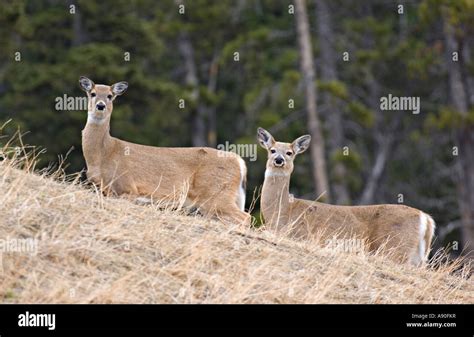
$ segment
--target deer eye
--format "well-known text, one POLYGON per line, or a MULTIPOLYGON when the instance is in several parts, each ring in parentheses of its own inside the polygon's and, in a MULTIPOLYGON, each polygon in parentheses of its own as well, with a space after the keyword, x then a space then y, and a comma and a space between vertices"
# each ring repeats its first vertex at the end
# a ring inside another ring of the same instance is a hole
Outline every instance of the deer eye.
POLYGON ((287 154, 285 155, 291 156, 293 153, 291 151, 289 151, 285 153, 287 154))
POLYGON ((96 97, 96 93, 92 92, 94 93, 91 93, 91 97, 96 97))
POLYGON ((270 151, 272 154, 276 153, 276 150, 275 149, 271 149, 270 151))
POLYGON ((110 93, 107 97, 109 100, 112 99, 112 95, 110 93))

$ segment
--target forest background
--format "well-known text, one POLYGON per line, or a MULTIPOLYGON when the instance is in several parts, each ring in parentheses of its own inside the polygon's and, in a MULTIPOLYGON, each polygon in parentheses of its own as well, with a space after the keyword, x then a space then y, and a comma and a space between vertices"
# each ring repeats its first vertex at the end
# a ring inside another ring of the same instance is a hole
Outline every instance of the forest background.
MULTIPOLYGON (((225 144, 256 144, 255 134, 258 126, 266 128, 279 140, 288 142, 308 132, 314 137, 309 151, 296 160, 290 189, 296 196, 344 205, 358 205, 380 203, 401 203, 422 209, 432 215, 437 223, 435 247, 450 246, 453 254, 468 253, 474 241, 474 66, 473 58, 474 0, 425 0, 421 1, 357 0, 250 0, 190 1, 120 0, 110 1, 0 0, 0 126, 10 120, 3 129, 2 144, 19 128, 25 143, 44 150, 37 167, 55 166, 64 157, 68 174, 80 171, 86 167, 81 150, 81 131, 86 121, 86 110, 57 105, 65 98, 85 97, 78 85, 79 76, 86 75, 97 83, 110 84, 123 80, 129 82, 129 90, 115 101, 111 125, 111 135, 133 142, 157 146, 221 146, 225 144), (411 97, 420 100, 419 111, 384 110, 381 102, 389 97, 411 97)), ((245 158, 248 168, 247 208, 263 182, 266 154, 259 148, 257 158, 245 158)), ((258 217, 258 202, 254 214, 258 217)))

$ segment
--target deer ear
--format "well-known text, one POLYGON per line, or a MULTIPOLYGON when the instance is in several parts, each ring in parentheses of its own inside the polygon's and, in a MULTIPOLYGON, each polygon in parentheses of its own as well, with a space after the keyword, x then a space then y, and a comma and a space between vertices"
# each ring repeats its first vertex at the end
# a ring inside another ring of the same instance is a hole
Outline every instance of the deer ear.
POLYGON ((293 141, 292 146, 295 154, 298 154, 303 152, 306 151, 310 144, 311 138, 311 136, 309 135, 304 135, 300 137, 293 141))
POLYGON ((123 81, 116 83, 111 86, 112 91, 114 94, 115 95, 121 95, 126 91, 128 87, 128 83, 123 81))
POLYGON ((93 81, 88 78, 84 76, 82 76, 79 78, 79 82, 80 86, 84 91, 89 92, 92 90, 95 85, 93 81))
POLYGON ((275 141, 272 135, 266 130, 260 127, 259 127, 257 131, 257 139, 259 143, 263 148, 268 149, 275 143, 275 141))

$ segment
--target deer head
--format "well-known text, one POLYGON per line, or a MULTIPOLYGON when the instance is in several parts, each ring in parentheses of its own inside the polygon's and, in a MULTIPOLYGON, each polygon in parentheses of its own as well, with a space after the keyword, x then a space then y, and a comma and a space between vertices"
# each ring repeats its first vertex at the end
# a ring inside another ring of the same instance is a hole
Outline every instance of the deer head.
POLYGON ((293 162, 295 157, 306 150, 310 146, 311 135, 304 135, 298 138, 291 143, 278 142, 274 140, 273 136, 266 130, 262 128, 258 128, 257 134, 257 138, 260 145, 267 150, 268 158, 266 165, 267 174, 274 175, 290 175, 292 172, 294 167, 293 162))
POLYGON ((97 124, 102 124, 107 120, 109 120, 113 109, 113 102, 116 97, 123 94, 128 89, 128 83, 123 81, 114 84, 110 86, 106 85, 96 84, 87 77, 81 76, 79 82, 82 89, 87 93, 88 99, 88 123, 97 124))

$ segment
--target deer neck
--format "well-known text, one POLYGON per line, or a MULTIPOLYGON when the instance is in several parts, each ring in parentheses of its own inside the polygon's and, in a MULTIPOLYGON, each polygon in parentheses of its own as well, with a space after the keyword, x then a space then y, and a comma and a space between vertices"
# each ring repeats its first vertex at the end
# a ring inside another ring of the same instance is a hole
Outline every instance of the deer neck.
POLYGON ((100 166, 101 161, 111 143, 110 128, 110 115, 102 123, 98 123, 89 117, 87 123, 82 132, 82 142, 83 152, 88 168, 95 166, 100 166))
POLYGON ((290 210, 289 191, 290 175, 278 172, 271 171, 267 169, 265 173, 265 177, 262 190, 261 203, 261 211, 267 225, 278 229, 287 224, 289 217, 290 210))

